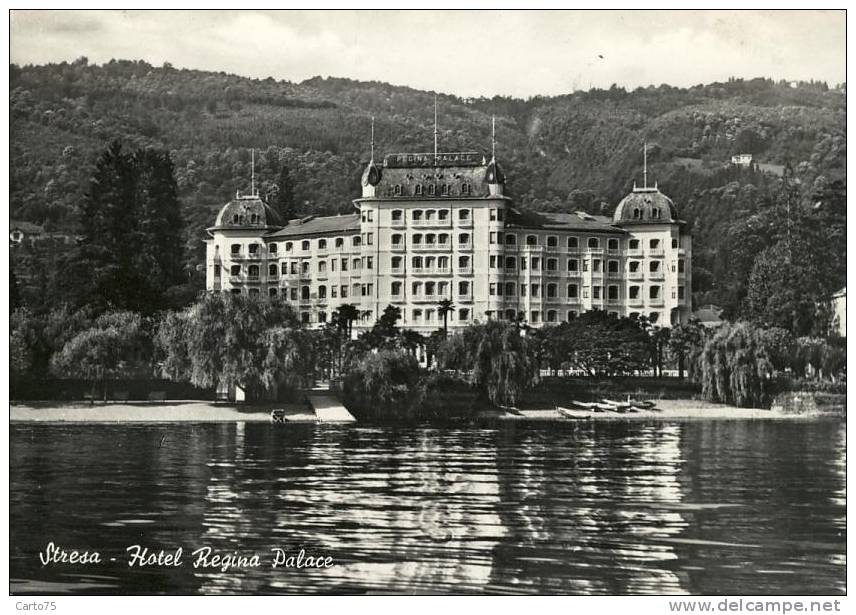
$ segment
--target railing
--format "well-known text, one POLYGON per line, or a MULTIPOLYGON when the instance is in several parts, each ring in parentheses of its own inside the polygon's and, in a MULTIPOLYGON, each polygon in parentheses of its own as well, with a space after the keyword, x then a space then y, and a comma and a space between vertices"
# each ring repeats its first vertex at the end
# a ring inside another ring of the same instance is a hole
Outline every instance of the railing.
POLYGON ((664 251, 661 247, 656 249, 649 249, 647 253, 649 257, 663 257, 664 255, 664 251))
POLYGON ((450 273, 450 267, 440 267, 436 266, 434 267, 412 267, 411 271, 413 274, 424 275, 428 274, 439 275, 439 274, 446 275, 450 273))
POLYGON ((661 271, 657 271, 659 272, 649 272, 648 277, 651 280, 658 280, 662 281, 665 277, 663 272, 661 271))
POLYGON ((429 220, 418 220, 412 221, 412 225, 418 227, 451 227, 451 220, 448 218, 444 220, 435 219, 429 220))
POLYGON ((406 245, 402 242, 398 243, 392 243, 390 249, 393 251, 402 251, 406 250, 406 245))
POLYGON ((628 272, 627 277, 628 275, 628 279, 635 280, 643 280, 644 278, 644 272, 642 271, 636 271, 632 272, 628 272))
POLYGON ((472 249, 473 245, 472 242, 468 242, 464 243, 458 243, 458 249, 461 250, 468 250, 472 249))
POLYGON ((628 249, 626 253, 627 258, 628 257, 635 258, 640 258, 644 256, 644 251, 641 249, 628 249))
POLYGON ((473 300, 473 296, 472 293, 467 293, 463 294, 459 294, 457 295, 457 299, 458 301, 462 301, 469 302, 473 300))
POLYGON ((471 267, 457 267, 456 271, 458 275, 472 275, 473 273, 473 268, 471 267))
POLYGON ((460 220, 460 218, 457 222, 457 226, 463 228, 470 228, 474 225, 473 224, 472 218, 469 218, 465 220, 460 220))
POLYGON ((640 307, 644 305, 644 302, 642 298, 629 298, 626 303, 630 306, 635 307, 640 307))

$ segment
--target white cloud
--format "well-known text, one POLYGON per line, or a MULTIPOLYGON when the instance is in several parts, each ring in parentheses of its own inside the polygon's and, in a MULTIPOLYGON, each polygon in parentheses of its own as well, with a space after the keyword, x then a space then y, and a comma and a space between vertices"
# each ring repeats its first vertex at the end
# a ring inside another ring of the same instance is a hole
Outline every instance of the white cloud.
POLYGON ((466 96, 504 94, 519 96, 562 94, 576 88, 609 87, 613 82, 626 87, 665 83, 680 86, 725 79, 729 76, 827 80, 834 83, 845 80, 845 13, 841 11, 703 11, 647 12, 375 11, 303 12, 251 11, 52 11, 14 11, 11 20, 11 58, 18 64, 56 62, 84 55, 98 64, 114 58, 143 59, 157 65, 167 61, 176 66, 298 81, 316 75, 383 81, 466 96))

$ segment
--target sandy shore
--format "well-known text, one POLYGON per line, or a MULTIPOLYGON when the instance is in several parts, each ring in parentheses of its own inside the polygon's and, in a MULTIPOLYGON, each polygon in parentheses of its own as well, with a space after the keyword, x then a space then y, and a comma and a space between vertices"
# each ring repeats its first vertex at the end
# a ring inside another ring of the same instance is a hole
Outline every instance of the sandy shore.
POLYGON ((741 419, 781 419, 800 420, 816 418, 825 414, 797 414, 777 412, 768 409, 750 408, 742 408, 698 400, 656 400, 656 410, 644 410, 633 413, 621 413, 608 411, 596 412, 569 408, 569 416, 554 409, 532 410, 521 410, 520 414, 504 413, 496 413, 495 418, 506 420, 648 420, 654 419, 667 420, 713 419, 718 420, 741 419))
POLYGON ((92 406, 87 402, 46 402, 16 403, 10 407, 10 421, 15 422, 72 422, 105 423, 191 422, 271 422, 270 414, 272 409, 283 409, 288 422, 317 422, 313 411, 305 405, 278 404, 265 406, 247 406, 199 401, 169 401, 164 403, 150 402, 96 403, 92 406))

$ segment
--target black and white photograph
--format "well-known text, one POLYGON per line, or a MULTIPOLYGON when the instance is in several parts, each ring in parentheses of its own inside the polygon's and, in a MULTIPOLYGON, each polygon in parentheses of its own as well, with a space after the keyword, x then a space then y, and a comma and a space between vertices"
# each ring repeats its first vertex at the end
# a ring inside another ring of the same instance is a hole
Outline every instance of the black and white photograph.
POLYGON ((177 596, 199 596, 202 609, 216 596, 568 596, 564 614, 591 597, 661 597, 647 613, 835 613, 846 600, 847 13, 844 9, 590 10, 431 9, 251 10, 9 9, 8 133, 8 399, 8 572, 10 611, 88 612, 101 599, 141 597, 169 613, 177 596))

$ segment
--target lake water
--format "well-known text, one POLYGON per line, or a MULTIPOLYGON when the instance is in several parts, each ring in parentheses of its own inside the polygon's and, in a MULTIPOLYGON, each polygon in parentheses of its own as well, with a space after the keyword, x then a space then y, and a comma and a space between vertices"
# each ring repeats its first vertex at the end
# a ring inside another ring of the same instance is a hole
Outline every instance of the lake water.
POLYGON ((845 592, 845 423, 837 421, 644 422, 509 424, 494 428, 378 428, 354 426, 238 424, 80 425, 11 425, 10 570, 12 593, 205 594, 307 593, 828 594, 845 592), (262 567, 223 571, 193 569, 190 551, 205 545, 226 553, 261 554, 262 567), (128 568, 125 548, 136 543, 154 549, 185 549, 181 568, 128 568), (98 550, 106 561, 99 565, 40 565, 39 554, 50 540, 66 548, 98 550), (334 558, 330 569, 270 568, 273 548, 334 558))

